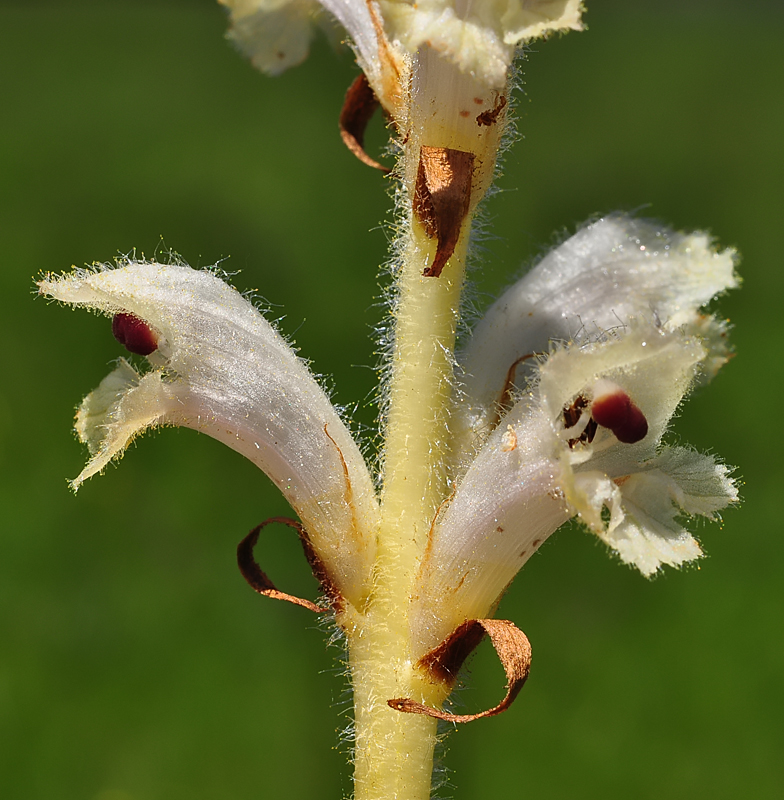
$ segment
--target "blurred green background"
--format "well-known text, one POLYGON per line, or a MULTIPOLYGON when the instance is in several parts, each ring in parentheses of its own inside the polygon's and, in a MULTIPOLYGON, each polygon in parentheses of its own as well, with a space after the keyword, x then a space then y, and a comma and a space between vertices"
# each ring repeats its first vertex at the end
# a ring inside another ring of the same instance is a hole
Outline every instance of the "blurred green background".
MULTIPOLYGON (((260 599, 244 584, 235 566, 235 544, 259 520, 288 510, 264 477, 232 452, 189 431, 167 430, 134 446, 122 462, 72 496, 64 480, 79 472, 84 454, 70 432, 74 408, 122 352, 105 321, 33 298, 34 276, 126 253, 174 249, 194 266, 223 262, 240 290, 257 289, 281 324, 362 425, 373 425, 374 348, 371 332, 384 316, 377 302, 389 214, 384 179, 355 160, 342 146, 335 127, 343 93, 357 70, 350 57, 317 40, 309 62, 274 80, 258 75, 224 40, 225 14, 212 0, 0 3, 0 180, 2 379, 0 383, 0 796, 13 800, 247 800, 266 797, 339 798, 351 788, 339 733, 348 723, 349 698, 334 649, 306 611, 260 599)), ((744 288, 720 303, 733 323, 737 356, 709 388, 696 393, 678 421, 676 435, 739 466, 745 504, 699 532, 709 555, 698 567, 646 581, 608 557, 603 546, 575 528, 558 533, 519 576, 499 611, 526 630, 535 648, 532 678, 510 713, 462 728, 446 741, 447 795, 456 798, 782 798, 784 635, 781 432, 783 283, 781 250, 784 122, 784 12, 777 2, 595 2, 586 17, 591 30, 535 45, 523 67, 525 95, 519 98, 520 140, 507 157, 501 192, 487 205, 494 237, 484 240, 476 281, 478 302, 498 291, 558 232, 601 212, 634 208, 683 228, 705 228, 743 253, 744 288)), ((312 595, 315 590, 291 534, 269 530, 263 562, 281 586, 312 595)), ((479 652, 461 702, 474 709, 498 701, 504 679, 490 652, 479 652)))

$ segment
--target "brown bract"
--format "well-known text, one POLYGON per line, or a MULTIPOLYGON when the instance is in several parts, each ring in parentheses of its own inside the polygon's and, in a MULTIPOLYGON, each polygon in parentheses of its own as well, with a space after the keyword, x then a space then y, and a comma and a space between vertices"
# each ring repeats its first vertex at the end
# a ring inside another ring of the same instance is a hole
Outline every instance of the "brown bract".
POLYGON ((370 120, 380 104, 368 82, 363 72, 353 81, 346 94, 339 119, 339 126, 342 140, 351 152, 361 161, 365 164, 386 173, 390 170, 369 156, 364 148, 364 134, 370 120))
POLYGON ((445 265, 454 252, 459 238, 461 227, 469 211, 473 173, 474 153, 442 147, 421 146, 417 178, 413 201, 414 215, 423 226, 428 237, 437 238, 438 242, 434 262, 423 271, 425 277, 439 277, 445 265))
POLYGON ((274 517, 266 520, 251 531, 239 544, 237 550, 238 565, 241 573, 250 586, 258 593, 270 598, 282 600, 301 606, 316 613, 322 613, 328 610, 309 600, 280 591, 261 569, 255 560, 253 552, 261 530, 270 523, 281 523, 297 531, 307 561, 322 590, 329 600, 334 611, 341 611, 343 599, 330 578, 322 562, 314 551, 307 533, 301 524, 289 518, 283 517, 274 517))
POLYGON ((433 708, 407 698, 398 698, 387 701, 391 708, 403 712, 420 714, 455 723, 462 723, 500 714, 510 706, 523 686, 529 674, 531 659, 531 647, 526 635, 508 620, 477 619, 464 622, 442 643, 420 659, 419 666, 428 672, 433 679, 451 686, 455 683, 459 671, 466 659, 487 634, 504 668, 507 679, 506 695, 500 703, 493 708, 473 714, 458 715, 433 708))

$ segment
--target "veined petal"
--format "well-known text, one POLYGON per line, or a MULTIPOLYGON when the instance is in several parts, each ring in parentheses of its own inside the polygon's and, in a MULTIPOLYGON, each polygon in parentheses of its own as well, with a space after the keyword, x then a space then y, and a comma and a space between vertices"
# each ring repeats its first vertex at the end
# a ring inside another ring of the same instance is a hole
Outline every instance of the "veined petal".
POLYGON ((729 477, 730 471, 725 465, 716 462, 714 457, 681 447, 675 447, 662 451, 650 465, 651 468, 659 470, 671 479, 673 501, 687 514, 703 516, 711 520, 717 519, 717 512, 725 508, 729 502, 737 502, 738 498, 737 488, 729 477))
POLYGON ((152 425, 175 424, 203 431, 246 456, 264 471, 282 491, 305 525, 314 547, 340 592, 352 603, 359 602, 368 589, 378 512, 372 480, 358 447, 331 403, 301 360, 248 300, 209 271, 195 271, 186 266, 126 261, 116 268, 97 271, 78 270, 67 276, 49 277, 39 283, 41 293, 76 306, 84 306, 109 314, 128 313, 148 324, 158 336, 158 348, 148 359, 156 368, 142 376, 123 361, 81 405, 76 428, 94 456, 73 485, 77 485, 106 465, 111 458, 120 455, 131 439, 152 425))
POLYGON ((645 464, 640 472, 612 481, 604 475, 593 480, 586 475, 578 475, 578 479, 592 486, 595 492, 592 501, 594 506, 606 506, 610 511, 609 523, 592 529, 619 554, 623 561, 634 566, 646 576, 653 575, 663 563, 675 567, 702 556, 699 544, 678 520, 681 515, 699 515, 715 520, 717 511, 738 500, 737 490, 729 477, 729 470, 709 456, 683 448, 670 448, 645 464))
POLYGON ((477 324, 459 361, 465 374, 462 396, 455 410, 456 460, 465 460, 498 421, 498 405, 505 405, 513 385, 523 389, 536 368, 536 354, 548 353, 552 341, 588 341, 605 331, 626 325, 634 317, 657 318, 665 330, 686 326, 709 346, 705 373, 713 374, 727 359, 725 326, 698 311, 716 295, 739 284, 734 269, 737 254, 731 249, 717 253, 708 235, 676 233, 644 221, 617 214, 587 226, 546 255, 528 274, 511 287, 495 302, 477 324))

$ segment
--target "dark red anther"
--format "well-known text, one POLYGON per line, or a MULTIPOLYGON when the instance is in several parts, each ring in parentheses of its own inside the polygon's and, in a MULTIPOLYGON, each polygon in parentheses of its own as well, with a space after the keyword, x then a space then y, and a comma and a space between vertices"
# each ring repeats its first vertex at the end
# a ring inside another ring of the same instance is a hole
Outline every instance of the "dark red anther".
POLYGON ((630 444, 638 442, 645 438, 648 432, 648 425, 647 420, 643 413, 637 406, 632 403, 628 416, 624 424, 613 429, 613 433, 620 442, 630 444))
POLYGON ((618 426, 624 424, 629 414, 632 404, 631 400, 627 394, 620 390, 605 394, 595 399, 591 405, 591 415, 598 424, 612 430, 618 426))
POLYGON ((116 339, 132 353, 145 356, 149 355, 158 348, 158 338, 154 331, 142 320, 132 315, 124 313, 117 313, 112 320, 112 332, 116 339))
POLYGON ((631 444, 641 441, 648 433, 648 423, 642 411, 638 408, 624 391, 619 388, 596 398, 591 405, 591 415, 598 424, 611 430, 620 442, 631 444))

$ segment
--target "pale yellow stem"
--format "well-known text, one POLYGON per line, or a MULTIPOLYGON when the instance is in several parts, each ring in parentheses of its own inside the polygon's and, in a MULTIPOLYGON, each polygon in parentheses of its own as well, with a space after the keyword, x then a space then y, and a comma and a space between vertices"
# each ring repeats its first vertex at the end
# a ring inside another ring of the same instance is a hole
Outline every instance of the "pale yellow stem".
POLYGON ((430 680, 412 663, 408 611, 411 589, 425 547, 432 520, 446 492, 445 459, 448 447, 447 431, 459 297, 464 278, 466 248, 470 223, 466 221, 457 249, 439 278, 422 277, 424 266, 432 261, 436 244, 414 220, 403 258, 395 325, 395 342, 387 423, 381 525, 378 537, 376 580, 372 601, 358 629, 349 634, 350 659, 355 693, 356 731, 355 800, 425 800, 429 798, 437 722, 431 718, 402 713, 386 706, 390 698, 408 697, 438 707, 449 693, 445 686, 430 680))

